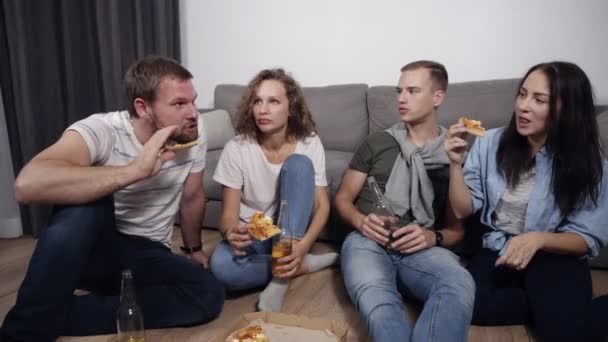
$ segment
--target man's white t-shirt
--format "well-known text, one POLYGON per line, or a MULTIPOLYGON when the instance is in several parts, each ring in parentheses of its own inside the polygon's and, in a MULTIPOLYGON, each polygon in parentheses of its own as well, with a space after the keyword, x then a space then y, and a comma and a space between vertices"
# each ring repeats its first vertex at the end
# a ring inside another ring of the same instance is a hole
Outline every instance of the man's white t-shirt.
MULTIPOLYGON (((231 188, 241 190, 240 219, 244 222, 249 222, 253 214, 257 212, 262 212, 269 216, 274 215, 278 202, 278 181, 282 164, 273 164, 268 161, 262 149, 255 139, 248 138, 242 135, 238 135, 229 141, 224 148, 214 174, 213 179, 223 185, 231 188)), ((302 154, 311 159, 315 173, 315 186, 327 186, 325 166, 325 156, 323 146, 317 134, 298 141, 293 153, 302 154)))
MULTIPOLYGON (((205 134, 201 116, 198 117, 199 144, 191 148, 177 152, 173 159, 164 163, 156 176, 145 179, 130 185, 114 193, 115 213, 116 226, 119 231, 125 234, 145 237, 151 240, 161 242, 169 247, 175 216, 179 208, 184 182, 189 174, 200 172, 204 169, 207 149, 207 139, 205 134)), ((120 166, 128 164, 138 156, 143 146, 136 137, 127 111, 120 111, 93 115, 77 122, 66 129, 78 132, 84 139, 89 150, 91 163, 95 166, 120 166)))

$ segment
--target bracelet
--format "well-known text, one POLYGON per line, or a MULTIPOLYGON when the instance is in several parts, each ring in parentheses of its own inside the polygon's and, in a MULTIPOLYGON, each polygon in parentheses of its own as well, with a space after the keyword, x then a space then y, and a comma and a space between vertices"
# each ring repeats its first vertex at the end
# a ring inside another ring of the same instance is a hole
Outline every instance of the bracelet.
POLYGON ((199 244, 194 246, 188 247, 184 246, 180 246, 180 249, 187 254, 191 254, 202 250, 202 244, 199 244))

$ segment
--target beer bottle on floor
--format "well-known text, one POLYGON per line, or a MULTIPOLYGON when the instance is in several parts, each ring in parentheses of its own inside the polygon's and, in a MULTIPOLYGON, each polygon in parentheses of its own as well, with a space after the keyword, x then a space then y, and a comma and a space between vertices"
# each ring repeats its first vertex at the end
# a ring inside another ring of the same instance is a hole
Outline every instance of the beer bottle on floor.
POLYGON ((136 302, 135 287, 133 282, 133 278, 131 270, 127 269, 121 273, 122 282, 121 289, 120 305, 117 311, 117 324, 118 342, 145 342, 145 335, 142 311, 136 302))

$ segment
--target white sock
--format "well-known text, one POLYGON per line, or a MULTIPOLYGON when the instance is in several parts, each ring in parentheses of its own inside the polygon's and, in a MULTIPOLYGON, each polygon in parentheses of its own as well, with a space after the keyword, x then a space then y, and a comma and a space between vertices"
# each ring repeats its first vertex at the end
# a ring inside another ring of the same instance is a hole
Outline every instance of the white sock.
POLYGON ((264 290, 260 293, 257 306, 258 310, 263 311, 267 311, 276 312, 280 311, 284 297, 288 289, 289 285, 289 280, 277 278, 273 278, 264 290))
POLYGON ((338 262, 339 254, 335 253, 328 253, 324 254, 317 255, 309 254, 305 254, 304 259, 308 266, 308 273, 316 272, 317 271, 330 266, 338 262))

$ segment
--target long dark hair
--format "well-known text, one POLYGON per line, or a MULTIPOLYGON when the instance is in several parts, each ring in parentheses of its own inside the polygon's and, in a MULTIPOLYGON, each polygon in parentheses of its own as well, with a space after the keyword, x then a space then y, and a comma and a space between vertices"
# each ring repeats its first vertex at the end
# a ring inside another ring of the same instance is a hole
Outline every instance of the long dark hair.
MULTIPOLYGON (((552 169, 551 182, 556 203, 565 217, 585 203, 589 197, 596 206, 603 174, 602 165, 603 161, 596 119, 592 87, 588 78, 582 69, 573 63, 563 62, 551 62, 536 65, 529 70, 521 81, 518 92, 526 79, 532 72, 539 70, 544 73, 548 80, 550 90, 549 111, 546 123, 547 138, 544 146, 552 158, 552 169)), ((499 171, 503 172, 510 186, 515 186, 519 181, 521 174, 531 168, 534 164, 531 148, 526 138, 517 132, 515 114, 514 112, 509 124, 502 135, 497 152, 497 164, 499 171)))
POLYGON ((290 114, 287 125, 287 137, 299 140, 309 136, 316 131, 316 126, 306 102, 301 88, 295 79, 281 68, 277 69, 266 69, 259 72, 254 79, 250 81, 245 91, 237 108, 236 115, 236 132, 252 138, 254 138, 260 143, 262 134, 255 122, 253 111, 253 106, 257 91, 262 82, 266 80, 276 80, 282 83, 286 91, 287 98, 289 102, 289 110, 290 114))

